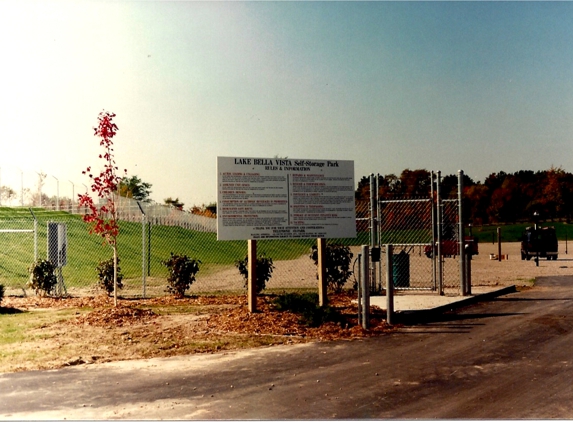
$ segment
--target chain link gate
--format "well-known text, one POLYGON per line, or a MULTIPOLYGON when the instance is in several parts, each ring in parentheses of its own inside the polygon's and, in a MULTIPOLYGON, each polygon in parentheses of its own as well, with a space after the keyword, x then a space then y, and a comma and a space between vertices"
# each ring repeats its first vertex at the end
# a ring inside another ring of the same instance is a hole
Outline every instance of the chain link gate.
MULTIPOLYGON (((384 245, 393 245, 393 266, 392 271, 393 285, 396 290, 421 290, 436 291, 440 294, 459 292, 466 294, 470 289, 465 286, 465 255, 460 246, 460 240, 463 236, 461 200, 463 174, 460 170, 458 184, 458 197, 443 199, 440 193, 441 172, 431 173, 431 192, 429 198, 416 198, 388 199, 375 197, 378 191, 377 178, 371 175, 371 191, 369 216, 371 232, 371 248, 382 247, 385 254, 384 245)), ((378 262, 373 262, 370 277, 371 292, 380 292, 385 282, 382 277, 386 272, 386 260, 382 259, 378 262)))

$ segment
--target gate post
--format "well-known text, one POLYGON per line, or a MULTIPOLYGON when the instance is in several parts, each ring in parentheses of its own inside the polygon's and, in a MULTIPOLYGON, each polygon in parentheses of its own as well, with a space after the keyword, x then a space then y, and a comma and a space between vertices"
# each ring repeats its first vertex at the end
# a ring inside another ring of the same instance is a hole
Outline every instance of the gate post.
POLYGON ((362 326, 365 330, 369 328, 369 309, 370 305, 369 296, 369 286, 370 282, 369 277, 369 249, 368 245, 362 245, 362 276, 361 280, 362 284, 361 288, 362 292, 362 326))
MULTIPOLYGON (((373 172, 370 175, 370 217, 371 239, 370 246, 373 250, 377 245, 378 233, 378 218, 377 214, 378 206, 378 196, 377 181, 373 172)), ((376 283, 377 279, 376 274, 376 266, 372 265, 370 269, 371 271, 371 278, 370 282, 373 287, 372 291, 376 289, 376 283)))
POLYGON ((431 171, 430 198, 431 226, 431 245, 430 243, 432 254, 432 276, 433 286, 434 290, 437 290, 436 265, 435 255, 436 251, 436 216, 437 200, 438 199, 434 200, 435 196, 434 184, 435 180, 435 175, 434 171, 431 171))
POLYGON ((463 193, 463 177, 464 173, 463 170, 458 170, 458 197, 459 231, 459 251, 460 261, 459 272, 460 276, 461 292, 463 296, 466 296, 468 291, 466 280, 465 262, 466 256, 464 244, 464 238, 463 213, 462 199, 463 193))
POLYGON ((433 258, 438 260, 438 295, 444 295, 443 284, 443 274, 442 251, 442 210, 442 202, 440 194, 441 171, 437 171, 437 189, 436 187, 437 194, 437 204, 436 208, 437 216, 436 214, 437 222, 437 239, 436 252, 433 258))
POLYGON ((393 317, 394 311, 394 291, 393 268, 393 245, 387 244, 386 247, 386 286, 387 308, 387 323, 392 324, 393 317))

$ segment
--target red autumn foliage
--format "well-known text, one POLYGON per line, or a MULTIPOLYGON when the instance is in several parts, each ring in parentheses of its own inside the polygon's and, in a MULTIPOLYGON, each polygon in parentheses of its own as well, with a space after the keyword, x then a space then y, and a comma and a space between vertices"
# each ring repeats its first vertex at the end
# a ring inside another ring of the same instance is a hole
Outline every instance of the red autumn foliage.
POLYGON ((119 229, 117 218, 116 205, 114 199, 114 195, 122 178, 116 174, 118 168, 116 165, 113 153, 113 137, 118 133, 118 127, 112 120, 116 115, 113 113, 102 111, 98 116, 99 125, 94 128, 94 135, 101 138, 100 144, 104 149, 104 153, 98 156, 105 161, 103 169, 98 176, 94 176, 91 172, 91 166, 81 173, 88 175, 92 181, 91 190, 97 197, 105 200, 104 204, 99 208, 88 193, 78 195, 79 199, 79 205, 85 207, 90 211, 83 216, 83 220, 90 225, 90 233, 99 235, 103 237, 106 243, 113 247, 116 245, 119 229))

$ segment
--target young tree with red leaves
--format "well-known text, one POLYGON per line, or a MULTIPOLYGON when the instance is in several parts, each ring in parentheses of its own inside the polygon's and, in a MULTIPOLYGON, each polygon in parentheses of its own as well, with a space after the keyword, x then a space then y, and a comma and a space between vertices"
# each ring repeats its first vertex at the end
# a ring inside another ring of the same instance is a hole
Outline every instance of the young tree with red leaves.
POLYGON ((79 199, 79 206, 84 206, 90 211, 83 216, 84 221, 89 224, 90 234, 96 234, 104 237, 104 243, 112 247, 114 264, 114 305, 117 306, 117 238, 119 234, 119 227, 117 219, 117 211, 114 196, 117 192, 119 184, 123 177, 117 175, 117 168, 113 153, 113 138, 118 130, 117 124, 113 123, 114 113, 103 111, 98 115, 99 125, 94 128, 94 135, 101 138, 100 144, 104 149, 104 153, 99 155, 99 158, 104 160, 105 164, 103 169, 97 177, 91 173, 91 166, 81 173, 88 174, 92 180, 91 191, 104 200, 104 204, 100 207, 95 204, 91 196, 87 193, 78 195, 79 199))

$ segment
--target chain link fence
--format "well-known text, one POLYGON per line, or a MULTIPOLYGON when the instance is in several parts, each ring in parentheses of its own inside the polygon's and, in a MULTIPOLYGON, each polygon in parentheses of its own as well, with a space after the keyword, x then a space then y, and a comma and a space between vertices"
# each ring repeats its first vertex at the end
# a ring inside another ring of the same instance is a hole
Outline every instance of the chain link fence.
MULTIPOLYGON (((394 248, 393 252, 394 274, 394 285, 396 289, 436 289, 432 254, 431 249, 433 241, 432 204, 431 199, 406 199, 402 200, 381 200, 379 214, 380 245, 392 244, 394 248)), ((386 273, 385 260, 381 260, 381 275, 386 273)))
MULTIPOLYGON (((385 245, 393 245, 393 260, 392 276, 394 288, 403 292, 425 290, 443 293, 456 293, 462 289, 462 276, 460 258, 460 241, 459 237, 460 221, 460 198, 442 198, 439 194, 440 177, 431 174, 432 191, 428 198, 379 198, 371 194, 370 202, 377 204, 375 208, 368 206, 368 211, 362 217, 362 225, 368 223, 371 234, 370 247, 380 246, 382 254, 386 254, 385 245)), ((386 259, 383 255, 380 261, 371 263, 370 292, 383 292, 386 281, 386 259)), ((371 192, 376 190, 376 179, 371 175, 371 192)))
MULTIPOLYGON (((241 294, 245 292, 244 280, 235 266, 236 261, 245 259, 247 252, 247 241, 217 241, 216 228, 216 219, 181 211, 172 207, 149 203, 140 203, 127 198, 117 197, 120 232, 118 239, 119 266, 123 277, 123 287, 118 293, 124 297, 146 297, 166 295, 168 270, 163 263, 173 253, 201 261, 199 273, 188 294, 241 294)), ((104 292, 99 289, 96 268, 100 261, 111 259, 113 255, 111 247, 104 245, 101 237, 89 234, 87 224, 82 221, 81 212, 74 207, 73 212, 48 210, 41 208, 0 208, 0 241, 2 245, 0 256, 0 283, 5 286, 7 295, 25 295, 33 292, 25 286, 29 279, 28 268, 38 259, 46 259, 48 255, 48 223, 59 223, 65 225, 67 242, 66 248, 67 262, 61 269, 63 281, 62 291, 73 296, 94 295, 104 292)), ((310 256, 312 246, 316 244, 316 239, 294 239, 290 240, 259 240, 257 244, 258 254, 272 258, 275 266, 272 277, 267 284, 266 292, 274 292, 317 288, 317 275, 316 266, 310 256)), ((329 239, 328 244, 343 244, 349 246, 355 255, 361 244, 369 242, 368 231, 361 231, 356 239, 329 239)), ((348 282, 347 287, 352 287, 353 279, 348 282)))
MULTIPOLYGON (((91 295, 100 293, 96 269, 99 262, 113 257, 111 248, 102 244, 102 238, 88 233, 88 226, 80 219, 85 210, 78 208, 75 195, 88 186, 61 181, 44 173, 16 171, 9 174, 0 168, 0 284, 5 285, 7 295, 21 295, 31 292, 26 286, 29 278, 28 269, 37 258, 47 258, 47 223, 54 222, 65 224, 67 231, 67 264, 61 268, 66 293, 74 295, 91 295)), ((157 296, 166 294, 167 269, 162 263, 173 253, 201 260, 200 270, 189 294, 224 293, 244 293, 244 282, 235 265, 236 261, 244 259, 247 253, 247 241, 216 241, 216 218, 211 218, 152 202, 139 202, 123 197, 116 197, 120 230, 118 249, 124 287, 119 294, 125 297, 157 296)), ((458 228, 459 220, 458 199, 440 199, 438 208, 432 198, 394 200, 376 200, 374 211, 369 200, 356 201, 356 217, 357 237, 353 239, 328 239, 328 244, 341 244, 351 247, 354 265, 362 244, 394 245, 394 260, 398 289, 413 290, 459 289, 460 273, 458 228), (436 248, 436 231, 441 233, 442 257, 438 260, 436 248)), ((311 247, 316 244, 316 239, 259 240, 257 244, 258 254, 272 258, 275 268, 267 287, 266 292, 290 290, 313 289, 317 287, 316 267, 310 256, 311 247)), ((374 268, 376 272, 374 291, 382 291, 385 266, 383 258, 374 268)), ((352 277, 345 287, 350 288, 356 280, 352 277)), ((353 264, 354 275, 358 271, 353 264)))

